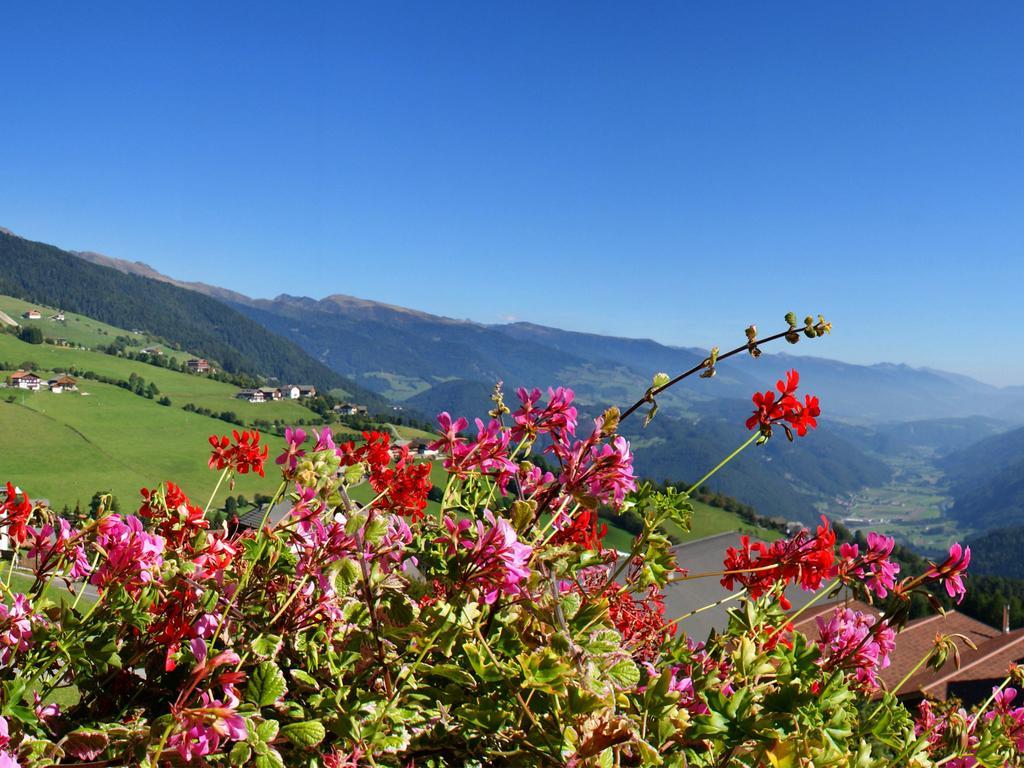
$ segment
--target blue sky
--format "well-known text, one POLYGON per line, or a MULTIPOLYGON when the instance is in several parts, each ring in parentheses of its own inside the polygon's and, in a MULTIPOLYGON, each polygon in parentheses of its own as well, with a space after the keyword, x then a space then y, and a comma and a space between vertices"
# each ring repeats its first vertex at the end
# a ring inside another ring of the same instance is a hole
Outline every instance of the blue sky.
POLYGON ((787 310, 823 312, 837 324, 835 334, 813 352, 856 362, 899 361, 961 371, 998 384, 1024 384, 1022 348, 1024 236, 1024 7, 1017 3, 563 3, 163 4, 8 3, 0 12, 0 224, 34 239, 146 262, 179 278, 204 280, 256 295, 345 293, 491 323, 510 318, 689 345, 732 342, 751 321, 768 331, 787 310))

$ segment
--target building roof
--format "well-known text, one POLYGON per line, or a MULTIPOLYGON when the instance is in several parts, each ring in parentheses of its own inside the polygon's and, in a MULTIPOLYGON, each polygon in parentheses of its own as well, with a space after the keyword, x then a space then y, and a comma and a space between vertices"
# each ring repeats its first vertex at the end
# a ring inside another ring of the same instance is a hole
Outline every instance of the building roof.
POLYGON ((928 669, 918 673, 900 690, 899 695, 916 697, 922 694, 941 699, 955 696, 969 703, 982 700, 1006 677, 1011 663, 1020 663, 1024 658, 1024 628, 1003 634, 989 628, 995 635, 980 644, 975 651, 959 641, 961 657, 960 670, 956 669, 954 660, 950 659, 938 672, 928 669))
POLYGON ((32 372, 20 371, 15 372, 8 377, 13 380, 32 378, 40 379, 39 376, 32 372))
MULTIPOLYGON (((239 516, 238 521, 238 526, 242 528, 254 529, 258 529, 264 520, 264 516, 266 512, 266 505, 261 505, 239 516)), ((294 505, 289 500, 284 500, 276 503, 270 510, 266 517, 266 523, 272 526, 280 522, 290 512, 294 505)))

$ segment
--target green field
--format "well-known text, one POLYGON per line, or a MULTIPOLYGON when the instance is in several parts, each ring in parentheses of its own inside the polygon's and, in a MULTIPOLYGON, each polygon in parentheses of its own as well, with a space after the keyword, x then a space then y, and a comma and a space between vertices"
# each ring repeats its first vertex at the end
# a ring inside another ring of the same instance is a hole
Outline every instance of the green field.
MULTIPOLYGON (((0 401, 0 426, 5 436, 5 445, 0 461, 0 478, 17 483, 32 496, 48 498, 56 508, 81 502, 84 509, 95 491, 113 491, 128 510, 134 506, 139 490, 170 479, 183 487, 194 499, 205 502, 217 481, 217 475, 206 467, 209 434, 229 432, 230 425, 215 419, 162 406, 118 387, 89 381, 84 394, 5 390, 0 401), (15 403, 6 402, 9 396, 15 397, 15 403)), ((276 486, 273 470, 266 479, 251 476, 239 478, 235 492, 251 497, 257 492, 272 493, 276 486)), ((283 447, 283 439, 266 436, 272 455, 283 447)), ((225 485, 219 495, 221 501, 230 492, 225 485)))
POLYGON ((882 486, 865 488, 821 506, 822 511, 830 517, 840 520, 850 529, 871 530, 889 535, 921 552, 939 551, 947 547, 951 541, 968 533, 964 528, 946 517, 946 511, 952 503, 942 475, 925 456, 906 456, 888 460, 894 474, 890 482, 882 486))
POLYGON ((691 541, 730 531, 741 531, 765 540, 773 540, 779 538, 780 534, 776 531, 755 526, 751 526, 734 513, 718 507, 714 507, 698 501, 691 501, 693 508, 693 514, 690 531, 686 532, 673 525, 668 527, 669 532, 675 534, 684 541, 691 541))
MULTIPOLYGON (((129 346, 140 349, 151 345, 150 337, 145 334, 135 333, 105 324, 88 317, 65 311, 65 321, 50 321, 49 317, 57 312, 57 308, 32 303, 4 295, 0 295, 0 309, 21 325, 27 327, 35 326, 41 329, 45 337, 66 339, 71 343, 91 348, 112 343, 117 336, 123 336, 133 340, 129 346), (22 317, 22 313, 31 309, 36 309, 42 312, 43 318, 39 320, 29 320, 22 317)), ((186 357, 187 353, 178 353, 178 357, 186 357)))
MULTIPOLYGON (((239 388, 227 383, 216 381, 205 376, 188 374, 90 350, 28 344, 10 334, 0 334, 0 369, 5 362, 16 367, 25 362, 34 362, 37 373, 74 368, 113 378, 127 380, 133 372, 157 386, 161 395, 171 398, 173 407, 181 408, 190 403, 216 412, 233 411, 246 423, 259 418, 270 421, 278 419, 288 422, 311 419, 315 414, 297 401, 282 401, 254 404, 234 398, 239 388)), ((79 387, 87 392, 94 383, 80 378, 79 387)))

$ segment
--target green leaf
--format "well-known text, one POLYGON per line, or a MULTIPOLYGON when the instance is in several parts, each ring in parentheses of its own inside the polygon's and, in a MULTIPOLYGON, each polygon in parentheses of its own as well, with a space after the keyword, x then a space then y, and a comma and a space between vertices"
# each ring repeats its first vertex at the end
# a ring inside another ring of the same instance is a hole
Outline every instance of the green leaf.
POLYGON ((582 596, 576 592, 567 592, 561 597, 560 601, 565 618, 571 621, 575 616, 579 610, 582 604, 582 596))
POLYGON ((285 765, 279 753, 273 749, 269 749, 266 753, 258 756, 254 763, 257 768, 285 768, 285 765))
POLYGON ((478 645, 468 642, 463 644, 463 649, 476 674, 481 680, 489 682, 495 682, 503 679, 502 671, 478 645))
POLYGON ((283 727, 281 731, 282 735, 286 738, 293 744, 300 747, 310 747, 318 744, 326 737, 326 732, 324 727, 320 721, 307 721, 306 722, 289 724, 283 727))
POLYGON ((284 694, 287 689, 284 675, 275 663, 271 661, 266 661, 259 665, 252 673, 246 691, 246 700, 250 701, 261 707, 273 705, 284 694))
POLYGON ((319 685, 314 677, 303 670, 299 669, 292 669, 290 672, 291 678, 296 682, 319 691, 319 685))
POLYGON ((518 660, 524 674, 524 686, 530 688, 536 688, 552 694, 564 695, 566 690, 566 682, 572 672, 571 668, 563 662, 559 655, 546 649, 529 654, 520 654, 518 660))
POLYGON ((378 544, 387 531, 387 522, 382 516, 378 515, 371 520, 365 529, 364 534, 365 540, 370 544, 378 544))
POLYGON ((256 737, 263 742, 272 742, 276 737, 279 730, 279 723, 275 720, 265 720, 255 727, 255 731, 256 737))
POLYGON ((630 659, 626 658, 621 660, 608 670, 608 675, 616 686, 622 689, 632 689, 637 685, 640 679, 640 673, 638 668, 634 662, 630 659))
POLYGON ((425 667, 424 672, 442 677, 452 681, 466 688, 474 688, 477 683, 477 679, 465 669, 453 664, 438 664, 431 667, 425 667))
POLYGON ((229 764, 238 768, 249 764, 252 755, 252 751, 248 744, 244 742, 236 742, 229 753, 229 764))
POLYGON ((350 536, 354 536, 364 524, 367 518, 367 514, 364 511, 361 510, 351 513, 346 521, 345 528, 345 533, 350 536))
POLYGON ((621 648, 623 643, 621 635, 615 629, 605 628, 596 632, 587 643, 587 649, 593 654, 597 655, 611 653, 621 648))
POLYGON ((253 653, 260 657, 266 658, 275 656, 280 649, 282 644, 282 637, 272 634, 261 634, 252 642, 251 647, 253 653))

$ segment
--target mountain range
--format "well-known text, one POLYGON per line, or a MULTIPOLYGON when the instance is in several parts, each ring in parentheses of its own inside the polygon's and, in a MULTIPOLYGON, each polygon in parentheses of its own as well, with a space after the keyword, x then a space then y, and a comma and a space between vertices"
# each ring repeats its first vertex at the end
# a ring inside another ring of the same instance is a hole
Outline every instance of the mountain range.
MULTIPOLYGON (((594 416, 609 404, 627 405, 642 395, 656 372, 676 373, 701 363, 708 350, 571 331, 522 322, 488 326, 340 294, 318 299, 283 294, 271 299, 253 298, 224 287, 176 280, 140 262, 124 261, 88 251, 68 252, 0 233, 0 291, 88 313, 126 327, 139 326, 232 365, 279 377, 298 369, 315 384, 336 387, 372 403, 398 402, 409 411, 431 417, 440 410, 471 416, 485 413, 496 380, 512 387, 571 385, 584 412, 594 416), (89 290, 67 288, 85 284, 89 290)), ((637 422, 625 428, 637 447, 638 468, 655 479, 694 479, 748 435, 743 427, 753 391, 768 389, 788 368, 799 368, 803 388, 822 397, 823 419, 813 441, 788 445, 783 439, 747 455, 716 477, 713 485, 769 514, 809 520, 820 500, 889 479, 885 455, 923 445, 943 454, 1024 423, 1024 387, 994 387, 963 375, 899 364, 857 365, 819 357, 767 351, 757 360, 741 354, 720 365, 714 379, 693 379, 661 396, 659 417, 644 431, 637 422)), ((804 339, 797 349, 819 352, 825 344, 804 339)))
MULTIPOLYGON (((510 385, 551 386, 571 382, 582 400, 595 404, 624 404, 641 396, 656 371, 678 372, 701 362, 709 353, 704 349, 666 345, 647 339, 632 339, 563 330, 524 322, 494 325, 455 319, 340 294, 319 299, 283 294, 271 299, 252 298, 221 287, 177 281, 140 262, 128 262, 88 252, 78 252, 81 258, 126 272, 168 282, 217 299, 292 342, 335 371, 393 400, 407 400, 455 379, 489 385, 500 379, 510 385)), ((809 390, 827 394, 828 415, 852 424, 876 424, 961 416, 982 416, 1012 423, 1024 423, 1024 387, 996 387, 959 374, 899 364, 858 365, 814 356, 766 352, 758 361, 740 355, 720 367, 714 379, 671 391, 664 401, 691 413, 694 403, 721 398, 748 398, 753 391, 766 388, 789 368, 798 367, 809 390)), ((800 347, 819 351, 817 344, 804 339, 800 347)))

